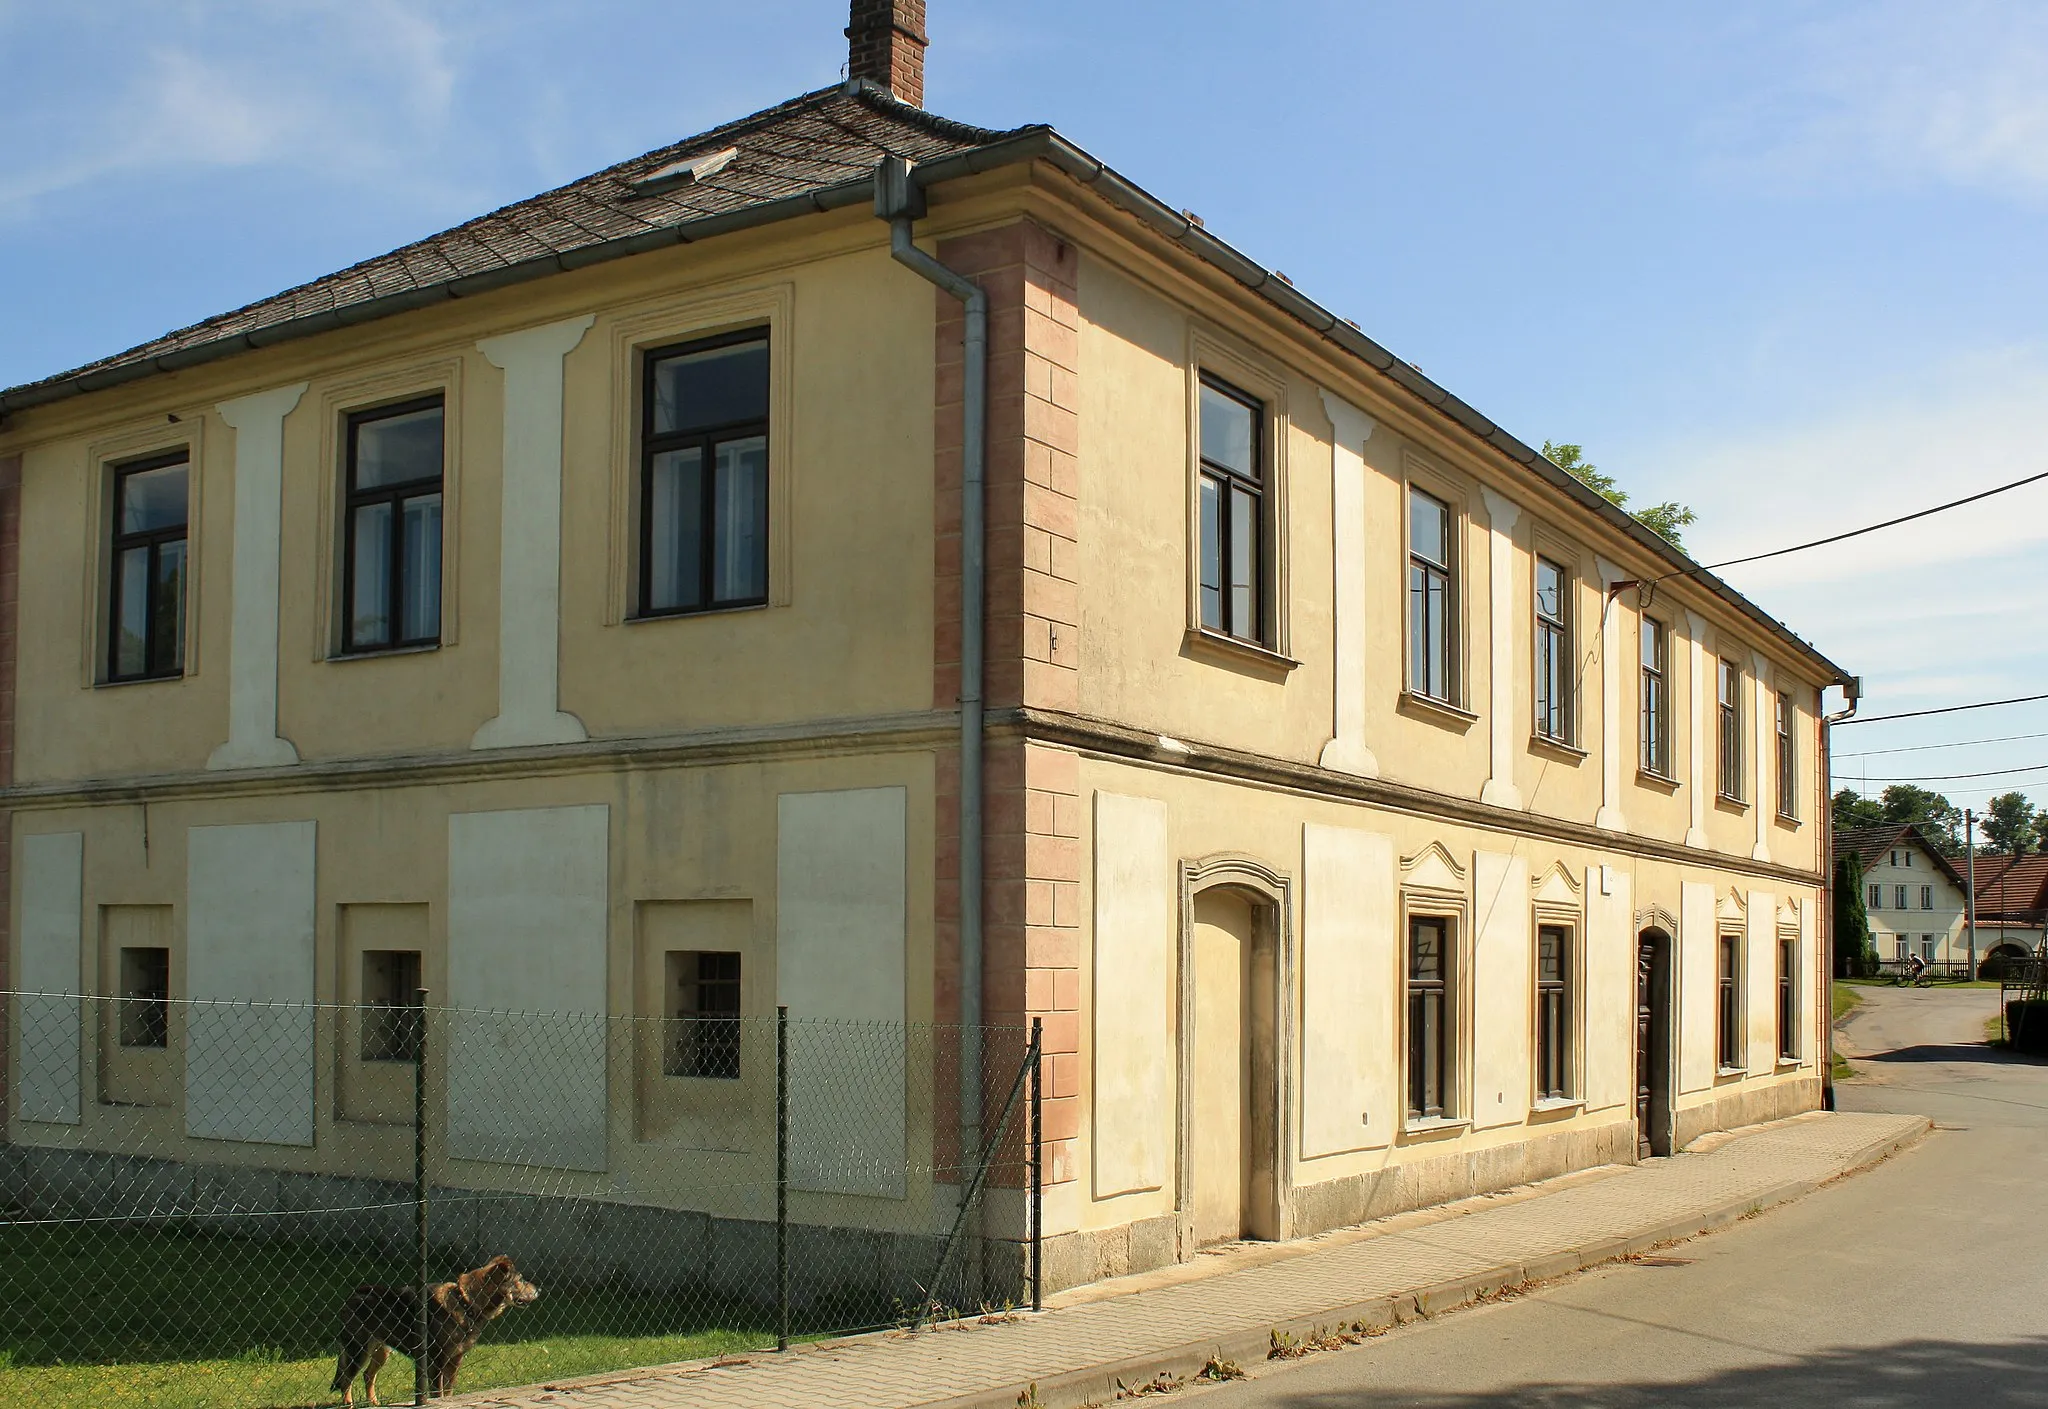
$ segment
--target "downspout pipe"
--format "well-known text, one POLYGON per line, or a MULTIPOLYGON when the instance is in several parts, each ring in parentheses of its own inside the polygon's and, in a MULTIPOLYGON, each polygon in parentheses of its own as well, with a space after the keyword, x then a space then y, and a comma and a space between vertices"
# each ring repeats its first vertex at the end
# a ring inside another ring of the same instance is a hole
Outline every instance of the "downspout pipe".
POLYGON ((925 212, 924 194, 906 159, 891 156, 880 162, 875 175, 875 213, 891 225, 891 257, 965 305, 961 518, 960 749, 958 827, 958 952, 960 1038, 959 1115, 962 1198, 967 1198, 970 1168, 982 1144, 982 1076, 984 808, 985 510, 988 300, 984 289, 916 246, 912 223, 925 212))
POLYGON ((1847 701, 1843 710, 1821 717, 1821 754, 1817 769, 1821 814, 1828 822, 1823 835, 1822 870, 1826 880, 1821 892, 1820 964, 1823 978, 1819 986, 1818 1015, 1820 1030, 1826 1033, 1821 1073, 1824 1110, 1836 1109, 1833 1078, 1834 1058, 1834 1036, 1831 999, 1834 961, 1834 921, 1835 857, 1832 803, 1832 728, 1853 718, 1860 705, 1861 678, 1852 676, 1838 680, 1847 701))

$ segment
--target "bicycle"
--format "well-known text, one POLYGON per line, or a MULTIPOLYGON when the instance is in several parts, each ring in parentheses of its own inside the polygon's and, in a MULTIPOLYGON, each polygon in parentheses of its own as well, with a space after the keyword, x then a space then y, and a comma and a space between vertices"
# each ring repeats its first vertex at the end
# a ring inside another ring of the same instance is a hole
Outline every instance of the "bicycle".
POLYGON ((1909 969, 1895 971, 1892 975, 1892 986, 1909 986, 1917 988, 1931 988, 1933 984, 1933 976, 1931 968, 1924 968, 1916 974, 1909 969))

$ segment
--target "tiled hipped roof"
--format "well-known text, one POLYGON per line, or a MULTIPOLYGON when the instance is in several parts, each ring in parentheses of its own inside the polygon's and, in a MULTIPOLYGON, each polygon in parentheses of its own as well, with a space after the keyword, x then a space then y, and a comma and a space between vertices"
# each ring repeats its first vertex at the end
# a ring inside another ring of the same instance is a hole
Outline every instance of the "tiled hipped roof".
POLYGON ((1960 887, 1966 884, 1963 875, 1951 861, 1940 852, 1930 839, 1915 826, 1909 824, 1842 829, 1835 832, 1833 842, 1837 855, 1856 854, 1866 870, 1889 851, 1912 846, 1930 859, 1933 865, 1960 887))
POLYGON ((1978 858, 1977 913, 1980 927, 1989 919, 2001 917, 2039 924, 2048 906, 2048 856, 2035 854, 2012 858, 1978 858))
POLYGON ((327 327, 388 310, 392 300, 414 296, 421 302, 496 287, 508 272, 541 260, 575 268, 578 255, 639 236, 667 237, 684 228, 867 181, 881 158, 894 155, 922 163, 1041 129, 1001 132, 960 124, 896 102, 871 87, 847 84, 815 92, 624 162, 366 261, 69 372, 0 393, 0 406, 34 403, 36 390, 162 361, 174 367, 182 354, 237 339, 258 346, 288 326, 318 319, 327 327), (642 194, 633 183, 683 159, 710 155, 734 147, 737 155, 711 174, 659 194, 642 194))

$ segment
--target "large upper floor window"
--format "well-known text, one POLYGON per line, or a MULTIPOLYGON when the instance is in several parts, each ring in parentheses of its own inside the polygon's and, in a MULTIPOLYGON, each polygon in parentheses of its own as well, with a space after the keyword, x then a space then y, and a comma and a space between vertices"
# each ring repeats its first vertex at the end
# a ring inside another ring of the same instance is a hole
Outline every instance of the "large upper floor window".
POLYGON ((1564 568, 1539 556, 1535 563, 1535 612, 1534 635, 1535 684, 1535 729, 1541 737, 1562 743, 1570 740, 1571 668, 1572 656, 1568 622, 1569 578, 1564 568))
POLYGON ((1874 910, 1882 908, 1883 888, 1882 883, 1870 883, 1867 888, 1866 908, 1874 910))
POLYGON ((1641 619, 1640 646, 1641 687, 1640 694, 1640 767, 1644 772, 1661 777, 1670 777, 1668 627, 1663 623, 1647 616, 1641 619))
POLYGON ((1200 612, 1202 628, 1261 644, 1267 635, 1262 597, 1262 554, 1266 479, 1261 454, 1264 407, 1258 400, 1204 374, 1199 385, 1200 612))
POLYGON ((1933 885, 1923 885, 1921 888, 1920 905, 1921 910, 1933 910, 1933 885))
POLYGON ((768 487, 769 345, 766 330, 757 329, 651 351, 644 358, 640 511, 640 614, 653 616, 762 604, 768 599, 768 487))
POLYGON ((1409 489, 1409 558, 1408 585, 1409 607, 1409 654, 1408 687, 1412 693, 1447 703, 1455 702, 1455 597, 1453 517, 1448 505, 1419 489, 1409 489))
POLYGON ((1718 740, 1718 791, 1722 797, 1736 801, 1744 800, 1741 692, 1742 675, 1738 665, 1724 658, 1717 661, 1718 740))
POLYGON ((182 449, 113 469, 107 678, 113 682, 181 676, 184 665, 189 455, 182 449))
POLYGON ((351 414, 346 421, 346 540, 344 556, 345 651, 360 652, 437 644, 441 639, 442 521, 444 458, 444 406, 439 395, 351 414))
POLYGON ((1779 691, 1775 696, 1776 712, 1776 760, 1777 810, 1780 817, 1797 819, 1797 757, 1794 732, 1794 710, 1790 694, 1779 691))

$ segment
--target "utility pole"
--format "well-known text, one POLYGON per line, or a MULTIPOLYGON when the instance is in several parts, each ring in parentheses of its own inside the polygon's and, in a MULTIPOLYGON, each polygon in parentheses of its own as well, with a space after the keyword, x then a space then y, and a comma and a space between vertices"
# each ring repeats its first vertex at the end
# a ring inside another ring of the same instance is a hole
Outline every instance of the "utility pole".
POLYGON ((1966 809, 1966 849, 1968 872, 1966 895, 1967 914, 1966 921, 1967 948, 1969 967, 1966 977, 1971 980, 1975 979, 1977 970, 1976 957, 1976 896, 1975 889, 1974 816, 1971 810, 1966 809))

